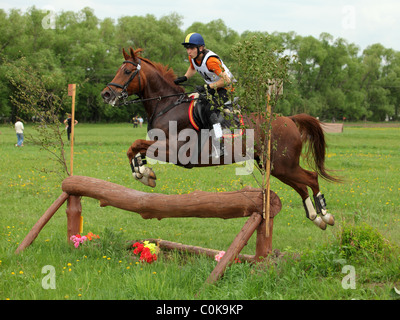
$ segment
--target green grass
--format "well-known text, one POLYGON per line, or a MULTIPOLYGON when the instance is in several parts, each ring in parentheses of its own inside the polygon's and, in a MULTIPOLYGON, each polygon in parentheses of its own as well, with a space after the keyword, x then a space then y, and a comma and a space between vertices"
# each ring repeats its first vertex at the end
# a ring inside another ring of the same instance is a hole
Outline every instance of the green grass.
MULTIPOLYGON (((328 134, 327 168, 337 169, 346 180, 344 184, 332 184, 320 179, 321 191, 325 196, 329 210, 336 218, 336 225, 322 232, 306 218, 301 199, 293 189, 273 178, 271 187, 282 200, 282 210, 274 220, 273 248, 288 254, 268 268, 244 263, 232 265, 216 285, 204 286, 205 281, 217 263, 206 257, 163 252, 156 263, 148 265, 137 263, 131 252, 126 249, 126 241, 157 238, 226 251, 246 219, 205 219, 187 218, 155 220, 144 220, 137 214, 110 207, 101 208, 95 199, 82 198, 84 233, 92 232, 101 236, 97 245, 76 249, 67 244, 65 204, 55 214, 32 245, 19 255, 13 253, 35 223, 61 193, 61 177, 54 172, 57 168, 47 153, 25 139, 25 148, 15 148, 16 136, 12 126, 1 125, 0 130, 0 300, 37 299, 140 299, 389 299, 396 298, 393 287, 400 288, 400 264, 398 247, 400 243, 400 128, 346 127, 342 134, 328 134), (363 237, 357 234, 358 226, 368 226, 363 229, 371 238, 366 242, 369 246, 382 238, 389 243, 390 250, 373 253, 364 246, 358 247, 349 257, 343 243, 346 226, 352 226, 350 244, 363 237), (42 289, 42 268, 47 265, 54 266, 56 277, 56 289, 42 289), (356 289, 343 289, 341 283, 346 274, 341 272, 344 265, 353 265, 356 271, 356 289)), ((79 123, 75 131, 74 174, 96 177, 142 191, 172 194, 181 194, 199 190, 214 192, 238 190, 247 185, 258 187, 252 176, 235 176, 236 165, 188 170, 167 164, 153 164, 157 177, 157 187, 152 189, 134 181, 126 157, 126 149, 136 139, 145 137, 146 128, 133 129, 129 124, 92 125, 79 123)), ((255 235, 244 249, 242 253, 255 254, 255 235)), ((26 135, 33 131, 33 126, 26 125, 26 135)))

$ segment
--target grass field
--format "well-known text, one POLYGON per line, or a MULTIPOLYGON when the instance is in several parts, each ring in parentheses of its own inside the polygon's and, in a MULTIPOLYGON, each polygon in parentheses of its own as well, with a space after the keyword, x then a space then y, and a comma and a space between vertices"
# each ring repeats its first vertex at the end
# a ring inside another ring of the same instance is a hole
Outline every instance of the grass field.
MULTIPOLYGON (((15 147, 16 136, 12 126, 2 125, 0 131, 0 300, 38 299, 79 300, 102 299, 241 299, 245 300, 306 299, 396 299, 395 285, 400 289, 400 260, 399 256, 400 234, 400 128, 346 126, 342 134, 326 134, 328 144, 327 167, 335 170, 347 180, 342 184, 332 184, 320 179, 321 191, 325 196, 329 211, 336 217, 336 225, 322 232, 306 218, 301 199, 291 188, 274 179, 270 187, 281 197, 282 209, 274 221, 273 248, 287 254, 268 268, 263 265, 235 264, 228 268, 224 276, 215 286, 204 286, 205 281, 217 263, 210 258, 167 252, 160 253, 157 262, 150 264, 139 263, 130 250, 126 250, 126 241, 157 238, 226 251, 246 219, 205 219, 187 218, 156 220, 144 220, 139 215, 109 207, 101 208, 97 200, 82 198, 84 233, 92 232, 100 236, 97 243, 77 249, 67 244, 65 205, 55 214, 32 245, 19 255, 13 253, 35 223, 61 193, 60 185, 63 177, 56 173, 57 169, 49 154, 30 142, 26 136, 23 149, 15 147), (41 285, 47 275, 44 266, 52 266, 55 277, 55 289, 46 289, 41 285), (343 285, 347 274, 343 266, 352 266, 355 276, 355 289, 345 289, 343 285)), ((126 149, 136 139, 145 137, 146 128, 133 129, 131 124, 79 124, 75 130, 74 174, 99 178, 142 191, 172 194, 181 194, 199 190, 214 192, 238 190, 248 185, 258 187, 253 176, 235 176, 236 165, 189 170, 166 164, 154 164, 158 180, 156 189, 146 187, 133 180, 126 158, 126 149)), ((256 240, 254 235, 241 253, 254 254, 256 240)), ((27 136, 34 131, 28 124, 25 131, 27 136)))

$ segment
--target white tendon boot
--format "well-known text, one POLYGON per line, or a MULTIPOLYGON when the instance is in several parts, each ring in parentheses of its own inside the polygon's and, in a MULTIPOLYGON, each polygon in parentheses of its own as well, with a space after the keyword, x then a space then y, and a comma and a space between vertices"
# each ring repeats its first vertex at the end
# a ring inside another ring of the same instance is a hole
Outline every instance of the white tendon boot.
POLYGON ((332 226, 334 226, 335 221, 333 215, 329 213, 327 213, 326 204, 325 200, 324 195, 319 192, 318 193, 314 198, 315 204, 317 211, 318 214, 321 214, 322 218, 323 221, 332 226))
POLYGON ((156 185, 156 177, 152 169, 144 166, 145 162, 142 159, 141 155, 139 154, 135 156, 135 157, 132 161, 132 173, 135 179, 141 182, 146 185, 154 188, 156 185))
POLYGON ((326 223, 318 216, 310 197, 307 197, 303 202, 304 207, 306 211, 306 216, 316 225, 321 229, 324 230, 326 229, 326 223))

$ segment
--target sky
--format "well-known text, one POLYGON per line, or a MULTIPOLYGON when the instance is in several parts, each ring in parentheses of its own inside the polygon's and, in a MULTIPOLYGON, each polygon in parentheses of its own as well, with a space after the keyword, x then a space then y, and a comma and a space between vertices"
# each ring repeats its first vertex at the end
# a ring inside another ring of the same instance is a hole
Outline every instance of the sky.
POLYGON ((183 23, 182 30, 186 30, 192 23, 197 22, 207 23, 213 20, 222 19, 227 27, 239 33, 246 31, 287 32, 292 31, 301 36, 311 36, 318 38, 323 31, 332 35, 335 39, 340 37, 359 46, 361 50, 375 43, 380 43, 385 47, 400 51, 400 1, 396 0, 306 0, 302 1, 286 0, 252 0, 248 2, 244 0, 204 0, 200 1, 174 0, 144 0, 140 1, 132 0, 66 0, 42 0, 28 1, 20 0, 6 1, 0 0, 0 8, 8 12, 11 9, 20 9, 24 12, 28 8, 34 5, 39 9, 50 10, 57 13, 63 11, 79 11, 85 7, 91 7, 98 19, 111 18, 117 21, 120 16, 144 16, 151 13, 158 18, 173 13, 177 13, 183 17, 183 23))

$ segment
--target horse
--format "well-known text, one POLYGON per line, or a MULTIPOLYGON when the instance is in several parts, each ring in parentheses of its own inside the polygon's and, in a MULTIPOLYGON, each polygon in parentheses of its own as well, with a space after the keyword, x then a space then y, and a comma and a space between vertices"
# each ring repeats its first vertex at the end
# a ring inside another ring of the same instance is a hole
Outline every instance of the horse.
MULTIPOLYGON (((205 157, 203 152, 192 153, 196 156, 183 157, 188 155, 188 139, 177 139, 175 138, 186 131, 186 137, 195 131, 196 138, 200 138, 203 131, 199 129, 188 111, 193 105, 194 99, 186 94, 184 88, 174 83, 176 76, 171 68, 151 61, 141 56, 142 49, 130 49, 129 54, 123 49, 124 62, 117 71, 113 80, 102 90, 101 95, 105 103, 117 105, 126 100, 128 96, 134 95, 139 96, 138 100, 142 102, 147 113, 148 123, 148 133, 151 140, 138 139, 128 148, 127 155, 134 178, 151 187, 155 187, 156 176, 153 170, 147 166, 144 157, 155 158, 161 154, 164 156, 163 160, 187 168, 220 165, 236 162, 236 157, 231 161, 224 161, 225 153, 217 163, 213 157, 205 157), (157 133, 150 137, 150 133, 157 129, 157 133), (177 157, 176 152, 182 156, 177 157)), ((330 174, 325 166, 326 142, 319 120, 304 113, 291 116, 277 116, 271 120, 271 149, 270 160, 273 165, 270 168, 270 174, 294 189, 301 197, 307 218, 314 222, 322 231, 326 229, 327 224, 333 226, 335 222, 334 215, 328 213, 324 196, 320 191, 318 176, 330 182, 340 182, 340 179, 330 174), (303 169, 299 164, 302 152, 312 167, 313 171, 303 169), (308 191, 307 187, 311 188, 313 194, 314 206, 308 191), (309 147, 303 151, 304 143, 309 147)), ((260 128, 268 119, 258 114, 242 114, 243 125, 250 129, 256 141, 266 141, 262 136, 266 134, 260 128)), ((251 160, 256 162, 260 167, 266 168, 266 160, 262 153, 266 148, 259 143, 255 143, 251 153, 251 160)), ((211 151, 212 147, 210 143, 199 145, 198 140, 190 145, 197 144, 198 149, 211 151)), ((238 149, 237 153, 248 154, 247 149, 239 148, 235 145, 231 150, 238 149)), ((240 162, 244 159, 239 156, 240 162)))

